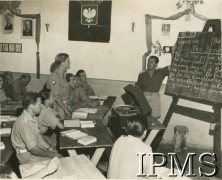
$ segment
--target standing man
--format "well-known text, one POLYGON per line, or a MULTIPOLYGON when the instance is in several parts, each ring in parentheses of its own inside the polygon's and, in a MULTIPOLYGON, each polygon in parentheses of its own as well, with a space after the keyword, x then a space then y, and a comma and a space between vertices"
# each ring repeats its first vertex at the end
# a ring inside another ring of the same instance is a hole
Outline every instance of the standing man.
POLYGON ((47 160, 50 158, 57 157, 61 157, 61 155, 57 153, 57 151, 52 148, 44 139, 40 133, 37 123, 36 116, 40 113, 41 109, 41 99, 38 93, 28 93, 23 99, 22 103, 23 105, 24 110, 23 112, 14 123, 11 136, 11 140, 12 144, 16 151, 16 155, 21 165, 22 164, 29 163, 47 160))
POLYGON ((156 118, 159 118, 161 115, 161 107, 159 91, 163 81, 165 77, 169 75, 169 70, 170 66, 167 66, 163 68, 157 69, 156 69, 158 65, 159 61, 159 58, 156 56, 150 56, 148 60, 147 66, 147 70, 143 71, 139 74, 138 79, 135 85, 137 86, 143 91, 146 98, 152 109, 152 116, 156 118))

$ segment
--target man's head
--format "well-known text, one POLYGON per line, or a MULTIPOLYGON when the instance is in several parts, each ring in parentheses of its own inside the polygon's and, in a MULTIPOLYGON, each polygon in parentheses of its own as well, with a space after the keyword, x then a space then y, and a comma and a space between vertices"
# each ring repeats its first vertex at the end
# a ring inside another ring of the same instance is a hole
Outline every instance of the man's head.
POLYGON ((31 92, 27 94, 26 94, 23 99, 22 102, 23 107, 24 109, 29 110, 35 115, 40 113, 42 104, 41 101, 40 95, 37 93, 31 92))
POLYGON ((13 172, 11 167, 4 165, 1 164, 0 167, 0 179, 18 179, 17 175, 13 172))
POLYGON ((20 78, 20 81, 23 86, 27 86, 29 83, 31 79, 31 78, 30 74, 26 73, 24 74, 22 74, 20 78))
POLYGON ((3 78, 3 82, 9 85, 12 85, 13 81, 13 76, 11 72, 10 71, 6 71, 5 73, 4 71, 3 78))
POLYGON ((39 92, 41 99, 42 104, 50 106, 52 106, 54 102, 54 98, 52 93, 50 89, 44 89, 39 92))
POLYGON ((67 73, 66 76, 66 80, 71 88, 78 88, 79 86, 79 78, 71 73, 67 73))
POLYGON ((78 76, 80 80, 80 81, 85 82, 87 81, 87 77, 85 71, 83 70, 78 70, 76 74, 76 76, 78 76))
POLYGON ((70 69, 70 64, 71 64, 69 56, 67 53, 60 53, 56 55, 54 64, 52 65, 51 66, 50 70, 52 73, 55 69, 60 67, 61 66, 65 67, 63 68, 67 70, 68 69, 70 69))
POLYGON ((150 56, 148 60, 147 67, 148 70, 153 70, 157 68, 159 62, 159 58, 156 56, 150 56))

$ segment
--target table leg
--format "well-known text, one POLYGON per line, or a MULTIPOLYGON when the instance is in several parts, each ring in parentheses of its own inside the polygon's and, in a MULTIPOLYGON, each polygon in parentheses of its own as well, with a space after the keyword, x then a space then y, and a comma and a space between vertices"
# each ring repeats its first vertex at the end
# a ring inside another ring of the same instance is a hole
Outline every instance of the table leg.
POLYGON ((72 149, 73 150, 67 150, 70 156, 74 156, 78 154, 77 153, 76 150, 72 149))
POLYGON ((96 167, 102 155, 105 150, 105 148, 97 148, 94 153, 91 159, 91 161, 96 167))

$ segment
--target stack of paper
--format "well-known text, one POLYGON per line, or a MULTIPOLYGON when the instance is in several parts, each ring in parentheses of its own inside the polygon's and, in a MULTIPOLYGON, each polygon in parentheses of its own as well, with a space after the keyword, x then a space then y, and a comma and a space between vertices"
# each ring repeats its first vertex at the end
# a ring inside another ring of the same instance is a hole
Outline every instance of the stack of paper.
POLYGON ((64 120, 64 126, 67 127, 80 127, 80 120, 78 119, 74 119, 76 120, 64 120))
POLYGON ((77 118, 82 119, 86 119, 86 118, 88 114, 87 112, 82 112, 76 111, 72 113, 72 119, 79 119, 77 118))
POLYGON ((98 99, 98 96, 89 96, 89 99, 96 100, 98 99))
POLYGON ((97 138, 92 136, 86 136, 78 139, 78 143, 85 145, 87 145, 93 143, 97 141, 97 138))
POLYGON ((62 134, 74 140, 78 139, 82 137, 87 136, 87 134, 80 131, 81 130, 72 129, 70 130, 69 130, 61 132, 61 134, 62 134))
POLYGON ((79 108, 74 111, 76 112, 84 112, 94 114, 98 112, 98 109, 94 108, 79 108))
POLYGON ((88 121, 80 121, 81 127, 82 128, 91 128, 95 127, 95 122, 91 120, 86 120, 88 121))
POLYGON ((3 149, 5 149, 5 145, 4 142, 0 142, 0 147, 1 151, 3 149))
POLYGON ((100 100, 105 100, 109 97, 106 95, 99 95, 98 98, 100 100))
POLYGON ((1 128, 0 133, 0 135, 9 134, 11 134, 11 128, 1 128))

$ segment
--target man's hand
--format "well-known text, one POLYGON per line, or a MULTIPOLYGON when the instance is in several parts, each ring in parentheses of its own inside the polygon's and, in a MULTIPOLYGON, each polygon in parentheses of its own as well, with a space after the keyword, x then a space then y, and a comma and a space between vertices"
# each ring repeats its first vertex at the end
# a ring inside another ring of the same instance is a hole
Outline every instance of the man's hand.
POLYGON ((56 151, 57 152, 53 152, 54 156, 54 157, 58 157, 59 158, 64 157, 56 151))

